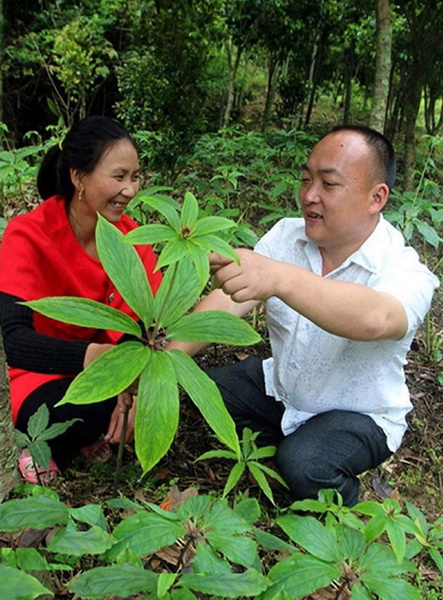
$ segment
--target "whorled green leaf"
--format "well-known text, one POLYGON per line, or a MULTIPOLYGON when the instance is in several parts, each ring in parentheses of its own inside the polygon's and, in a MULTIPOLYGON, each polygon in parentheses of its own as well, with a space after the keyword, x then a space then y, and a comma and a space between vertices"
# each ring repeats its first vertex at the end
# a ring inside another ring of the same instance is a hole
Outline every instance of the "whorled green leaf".
POLYGON ((226 497, 229 493, 239 482, 242 476, 245 471, 246 466, 244 462, 237 462, 232 468, 226 481, 223 491, 223 497, 226 497))
POLYGON ((154 317, 158 327, 167 327, 176 321, 194 305, 199 297, 201 289, 195 270, 190 259, 185 259, 169 267, 164 275, 163 279, 155 297, 154 304, 154 317))
POLYGON ((205 235, 199 236, 194 236, 192 241, 196 244, 204 248, 208 251, 217 253, 230 259, 236 263, 240 265, 240 260, 238 255, 234 249, 226 242, 218 236, 209 234, 205 235))
POLYGON ((165 242, 177 237, 177 235, 173 228, 168 225, 160 224, 150 224, 141 226, 127 233, 123 238, 125 242, 135 245, 140 244, 155 244, 159 242, 165 242))
POLYGON ((414 223, 417 229, 426 241, 436 249, 437 249, 439 245, 443 240, 439 235, 435 229, 435 228, 428 224, 426 221, 417 219, 414 223))
POLYGON ((352 586, 352 597, 351 595, 352 600, 373 600, 373 596, 369 592, 364 586, 357 583, 352 586))
POLYGON ((91 569, 73 578, 67 585, 69 591, 78 595, 83 598, 94 600, 99 600, 115 595, 122 597, 127 597, 140 592, 149 592, 154 593, 157 587, 157 582, 158 576, 152 572, 141 569, 130 564, 116 565, 91 569))
POLYGON ((221 534, 215 531, 208 531, 205 536, 206 540, 218 551, 226 557, 230 561, 235 564, 239 564, 246 567, 255 567, 258 563, 258 559, 257 545, 255 541, 246 536, 234 535, 236 536, 229 536, 224 532, 221 534))
POLYGON ((181 586, 186 587, 198 592, 209 595, 220 596, 224 598, 255 597, 264 591, 268 584, 266 578, 257 571, 253 569, 249 569, 242 573, 227 573, 222 576, 219 574, 204 575, 200 574, 183 574, 180 580, 181 586))
POLYGON ((96 239, 98 255, 106 272, 126 302, 142 320, 147 328, 152 324, 153 298, 152 292, 143 263, 133 246, 124 242, 124 235, 113 225, 99 215, 96 230, 96 239))
POLYGON ((412 562, 405 559, 400 565, 392 549, 385 545, 377 542, 369 544, 366 551, 360 558, 360 569, 373 575, 380 574, 381 576, 392 577, 408 572, 413 572, 416 568, 412 562))
POLYGON ((88 504, 78 508, 70 508, 69 511, 71 517, 77 521, 93 526, 99 527, 105 531, 107 531, 107 524, 106 519, 104 515, 103 508, 100 504, 88 504))
POLYGON ((403 560, 405 556, 406 548, 406 536, 405 532, 399 524, 391 521, 387 521, 386 526, 386 531, 391 544, 393 550, 397 558, 399 565, 403 560))
POLYGON ((48 469, 51 458, 51 451, 49 446, 46 442, 38 441, 34 441, 29 444, 28 449, 30 454, 37 466, 44 469, 48 469))
POLYGON ((431 558, 434 562, 437 567, 443 575, 443 557, 439 550, 436 548, 431 547, 428 551, 431 558))
POLYGON ((180 385, 187 393, 199 409, 207 422, 216 434, 220 440, 230 448, 240 457, 240 448, 238 436, 236 432, 235 425, 224 404, 220 393, 215 383, 198 366, 191 357, 180 351, 172 350, 167 352, 171 357, 174 367, 177 380, 180 385))
POLYGON ((252 461, 247 463, 247 464, 250 471, 257 483, 260 488, 272 504, 276 505, 275 504, 272 491, 270 486, 263 472, 260 468, 260 464, 252 461))
POLYGON ((125 548, 129 548, 138 556, 146 556, 164 546, 173 544, 178 538, 183 536, 186 532, 183 526, 179 521, 167 519, 155 513, 140 512, 125 519, 117 525, 113 531, 113 536, 116 541, 114 545, 108 553, 110 558, 116 558, 125 548))
POLYGON ((186 240, 183 240, 177 237, 168 241, 163 248, 158 258, 157 264, 157 268, 160 269, 164 267, 175 263, 181 260, 186 257, 187 253, 186 240))
POLYGON ((387 516, 383 513, 375 515, 371 518, 365 526, 363 531, 365 540, 368 543, 373 541, 379 537, 385 530, 387 521, 387 516))
POLYGON ((232 345, 251 345, 257 343, 261 339, 259 335, 247 322, 236 316, 220 310, 211 310, 202 312, 195 312, 184 316, 168 328, 167 336, 171 339, 187 342, 201 342, 216 343, 232 345))
POLYGON ((384 600, 413 600, 423 600, 422 594, 418 589, 413 587, 410 583, 402 579, 394 578, 384 577, 379 574, 375 576, 368 574, 361 575, 361 580, 370 591, 378 597, 384 600))
POLYGON ((69 515, 67 507, 61 502, 47 496, 40 496, 36 497, 11 500, 0 504, 0 531, 20 531, 27 527, 31 527, 35 529, 43 529, 55 525, 63 525, 67 523, 69 515))
POLYGON ((180 207, 179 203, 170 196, 155 194, 157 195, 145 194, 141 191, 137 197, 137 198, 145 204, 161 213, 166 219, 172 228, 178 233, 180 230, 180 223, 178 211, 179 211, 180 207))
POLYGON ((31 600, 44 594, 48 594, 52 597, 54 596, 53 592, 41 584, 39 580, 23 571, 7 566, 0 564, 0 597, 4 600, 31 600))
POLYGON ((14 439, 15 443, 19 449, 20 448, 27 447, 31 440, 30 439, 26 434, 16 429, 14 431, 14 439))
POLYGON ((191 259, 195 269, 199 284, 201 289, 205 286, 209 279, 210 273, 210 267, 208 253, 205 249, 195 244, 192 240, 185 240, 187 254, 191 259))
POLYGON ((346 525, 337 525, 336 528, 338 544, 344 557, 348 560, 354 561, 358 559, 362 554, 365 547, 365 544, 362 532, 346 525))
POLYGON ((269 550, 273 550, 281 552, 295 551, 295 547, 289 544, 280 538, 264 530, 255 527, 254 531, 255 537, 258 543, 265 548, 269 550))
POLYGON ((185 194, 184 200, 181 212, 181 216, 180 220, 182 229, 185 228, 192 232, 193 232, 197 223, 198 215, 199 210, 197 201, 195 197, 192 193, 188 191, 185 194))
POLYGON ((83 298, 59 296, 21 303, 48 317, 67 323, 79 326, 97 329, 103 329, 127 333, 139 337, 141 336, 141 331, 139 326, 132 318, 118 310, 96 301, 83 298))
POLYGON ((17 548, 15 552, 17 567, 20 569, 30 571, 30 570, 37 571, 50 570, 50 566, 45 557, 38 552, 36 548, 17 548))
POLYGON ((178 427, 179 417, 179 395, 176 374, 169 354, 161 351, 155 351, 140 377, 139 390, 135 423, 135 447, 137 456, 140 461, 144 473, 150 470, 166 453, 171 445, 178 427))
POLYGON ((35 413, 33 413, 29 419, 27 429, 29 435, 33 440, 40 435, 47 427, 49 423, 49 410, 46 404, 42 404, 35 413))
POLYGON ((343 558, 336 539, 333 533, 313 517, 306 517, 295 515, 286 515, 277 519, 277 523, 293 541, 313 555, 321 560, 333 562, 341 562, 343 558))
POLYGON ((98 555, 102 554, 107 550, 112 547, 114 541, 112 537, 100 527, 94 526, 85 531, 73 531, 66 529, 61 529, 56 532, 52 538, 48 547, 48 551, 78 557, 86 555, 98 555))
POLYGON ((197 458, 196 461, 203 460, 205 460, 215 458, 221 458, 233 460, 237 460, 236 454, 233 452, 226 450, 213 450, 204 453, 197 458))
POLYGON ((271 468, 264 464, 260 463, 253 463, 256 464, 258 468, 271 478, 276 480, 277 481, 284 487, 288 488, 288 487, 286 483, 277 471, 271 468))
POLYGON ((82 420, 78 418, 74 418, 67 421, 52 424, 51 426, 40 434, 38 440, 41 441, 45 441, 56 438, 61 435, 70 427, 76 422, 82 420))
POLYGON ((251 528, 249 523, 238 514, 223 501, 214 502, 204 520, 204 528, 216 532, 220 535, 228 535, 241 534, 249 532, 251 528))
POLYGON ((248 523, 252 525, 260 518, 261 512, 261 507, 259 503, 256 498, 246 498, 241 500, 235 504, 234 509, 235 513, 238 515, 248 523))
POLYGON ((116 396, 132 384, 146 365, 152 354, 150 348, 138 342, 126 342, 107 351, 95 360, 73 380, 65 395, 57 405, 65 404, 70 402, 74 404, 88 404, 100 401, 116 396))
POLYGON ((286 591, 293 598, 298 598, 309 594, 316 590, 326 587, 335 579, 338 579, 341 575, 340 569, 335 565, 323 561, 313 556, 298 553, 294 553, 293 555, 280 561, 270 569, 268 576, 272 584, 266 591, 263 596, 263 600, 272 600, 279 591, 286 591))
POLYGON ((157 584, 157 595, 159 599, 164 598, 178 576, 178 573, 160 573, 158 577, 157 584))
POLYGON ((200 543, 197 546, 193 564, 193 569, 195 573, 210 573, 214 574, 218 573, 221 575, 231 572, 227 563, 219 557, 209 544, 200 543))
POLYGON ((198 236, 202 236, 219 232, 236 226, 235 222, 231 220, 224 217, 212 216, 207 216, 209 217, 204 217, 198 220, 195 234, 198 236))

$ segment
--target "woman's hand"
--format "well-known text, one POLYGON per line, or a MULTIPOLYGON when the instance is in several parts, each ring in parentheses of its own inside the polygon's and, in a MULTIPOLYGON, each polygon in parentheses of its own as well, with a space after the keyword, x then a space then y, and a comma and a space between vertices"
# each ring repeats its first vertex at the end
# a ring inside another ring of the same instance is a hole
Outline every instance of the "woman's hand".
POLYGON ((129 392, 130 391, 126 390, 119 394, 117 400, 117 404, 111 416, 108 432, 105 437, 105 441, 114 444, 119 444, 123 427, 123 422, 125 413, 128 413, 128 419, 125 443, 130 442, 133 438, 135 417, 136 405, 136 401, 137 397, 129 392))

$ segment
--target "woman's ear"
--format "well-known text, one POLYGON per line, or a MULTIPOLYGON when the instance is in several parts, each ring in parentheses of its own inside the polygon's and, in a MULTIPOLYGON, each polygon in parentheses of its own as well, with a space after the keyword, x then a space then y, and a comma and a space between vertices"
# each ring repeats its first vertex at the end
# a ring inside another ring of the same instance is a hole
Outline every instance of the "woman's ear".
POLYGON ((389 195, 389 188, 387 184, 383 183, 377 183, 374 187, 371 193, 372 198, 370 199, 372 200, 370 209, 372 214, 379 213, 383 209, 387 202, 389 195))
POLYGON ((70 173, 71 181, 77 191, 78 192, 82 191, 84 187, 83 182, 83 174, 77 169, 70 168, 70 173))

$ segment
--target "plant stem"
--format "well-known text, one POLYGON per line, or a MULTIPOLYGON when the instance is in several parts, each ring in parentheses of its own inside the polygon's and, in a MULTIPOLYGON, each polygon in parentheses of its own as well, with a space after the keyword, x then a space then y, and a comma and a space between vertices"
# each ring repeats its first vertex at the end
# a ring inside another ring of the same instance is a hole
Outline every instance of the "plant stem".
POLYGON ((128 417, 130 408, 128 406, 127 409, 124 413, 123 418, 122 429, 120 438, 119 443, 115 475, 113 486, 115 492, 120 480, 120 476, 125 443, 128 423, 128 417))

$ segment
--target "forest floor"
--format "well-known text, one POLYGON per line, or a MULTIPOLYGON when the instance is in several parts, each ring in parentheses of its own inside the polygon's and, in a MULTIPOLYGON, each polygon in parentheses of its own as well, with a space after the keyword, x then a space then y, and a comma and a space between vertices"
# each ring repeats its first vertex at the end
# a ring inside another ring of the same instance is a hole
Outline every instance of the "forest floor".
MULTIPOLYGON (((196 488, 199 494, 207 494, 220 496, 233 463, 224 460, 196 461, 197 457, 208 450, 219 447, 202 417, 187 398, 183 398, 180 428, 172 447, 166 456, 149 475, 140 481, 141 472, 132 445, 126 445, 121 481, 116 489, 114 485, 116 456, 107 463, 88 463, 79 458, 74 459, 54 488, 62 500, 70 506, 78 507, 91 503, 103 504, 107 500, 120 496, 161 504, 167 498, 185 497, 190 488, 196 488)), ((414 408, 409 417, 409 427, 401 449, 380 467, 361 476, 361 500, 381 501, 387 497, 394 497, 403 505, 407 500, 422 510, 429 522, 443 514, 443 489, 441 455, 443 443, 443 404, 442 389, 438 382, 439 371, 435 365, 422 362, 417 348, 411 351, 406 371, 414 408)), ((268 349, 264 342, 246 350, 238 348, 213 347, 197 359, 202 367, 228 363, 243 359, 250 353, 266 356, 268 349)), ((275 508, 257 487, 244 476, 238 488, 246 496, 257 497, 261 503, 266 520, 291 504, 291 496, 282 488, 274 489, 275 508)), ((441 598, 443 593, 442 577, 430 563, 420 567, 422 577, 434 591, 430 598, 441 598)), ((305 600, 324 600, 337 597, 326 588, 309 596, 305 600)), ((63 590, 56 598, 67 599, 65 587, 61 586, 63 590)), ((134 595, 130 600, 137 600, 140 596, 134 595)), ((159 570, 169 566, 160 564, 159 570)))

